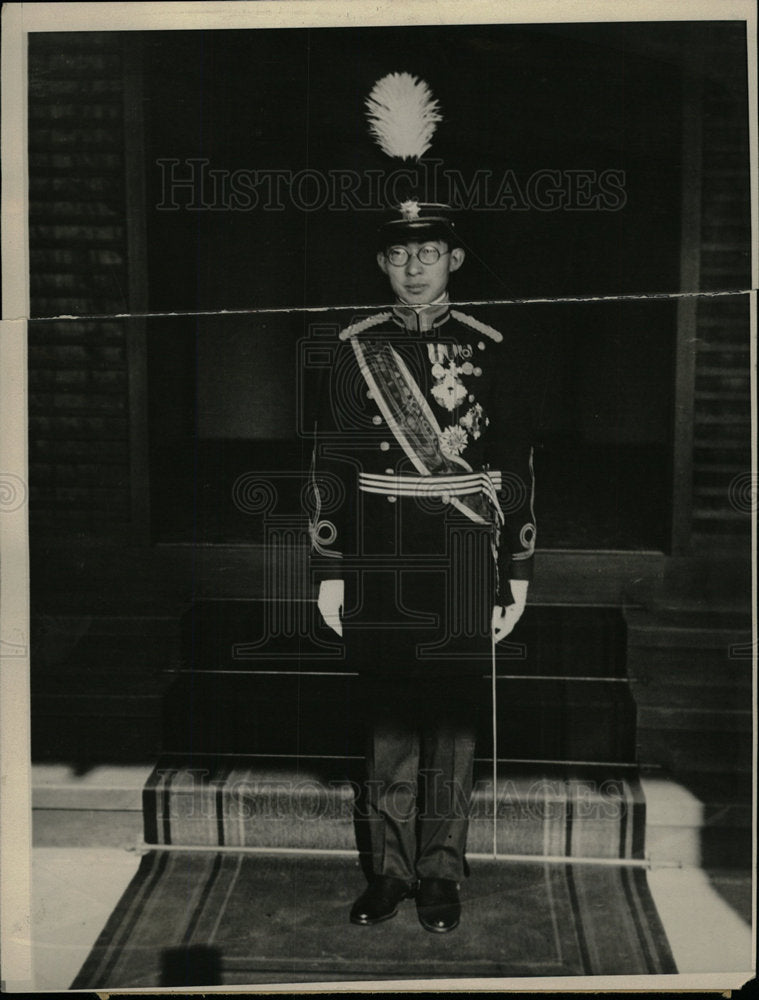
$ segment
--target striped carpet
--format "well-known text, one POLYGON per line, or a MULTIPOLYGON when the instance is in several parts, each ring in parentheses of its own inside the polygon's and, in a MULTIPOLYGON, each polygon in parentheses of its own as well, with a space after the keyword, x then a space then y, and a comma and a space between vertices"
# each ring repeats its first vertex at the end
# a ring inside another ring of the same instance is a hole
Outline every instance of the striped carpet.
MULTIPOLYGON (((275 850, 284 848, 353 850, 365 840, 360 792, 361 762, 318 758, 212 757, 178 758, 162 756, 142 791, 145 837, 147 844, 193 847, 251 847, 275 850)), ((570 858, 642 858, 645 824, 645 803, 639 780, 632 768, 621 778, 619 768, 500 764, 495 796, 491 762, 477 760, 468 841, 470 854, 492 853, 495 801, 497 848, 500 854, 564 855, 570 858)))
POLYGON ((661 974, 677 972, 642 869, 625 866, 534 862, 472 861, 472 874, 462 887, 463 920, 455 933, 439 936, 426 933, 417 922, 413 901, 404 901, 397 918, 372 927, 355 927, 348 922, 349 906, 365 885, 358 861, 354 856, 162 850, 148 852, 71 988, 106 989, 405 979, 661 974))

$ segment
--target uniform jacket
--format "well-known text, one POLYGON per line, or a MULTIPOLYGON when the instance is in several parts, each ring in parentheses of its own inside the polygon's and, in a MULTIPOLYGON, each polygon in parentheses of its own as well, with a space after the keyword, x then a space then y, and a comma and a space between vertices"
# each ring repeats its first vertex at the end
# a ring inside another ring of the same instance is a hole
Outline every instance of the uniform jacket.
MULTIPOLYGON (((514 603, 508 580, 532 578, 536 530, 533 503, 532 429, 529 366, 519 337, 505 334, 471 313, 443 304, 421 307, 396 306, 391 310, 369 313, 342 331, 332 364, 322 384, 312 466, 311 567, 316 580, 343 578, 347 568, 359 566, 368 558, 365 540, 380 523, 366 524, 359 480, 362 473, 383 476, 416 473, 359 367, 360 348, 379 342, 392 343, 439 422, 441 450, 474 472, 500 472, 500 487, 496 492, 501 518, 493 517, 494 554, 497 562, 497 603, 514 603)), ((390 495, 382 497, 382 503, 406 503, 406 499, 390 495)))

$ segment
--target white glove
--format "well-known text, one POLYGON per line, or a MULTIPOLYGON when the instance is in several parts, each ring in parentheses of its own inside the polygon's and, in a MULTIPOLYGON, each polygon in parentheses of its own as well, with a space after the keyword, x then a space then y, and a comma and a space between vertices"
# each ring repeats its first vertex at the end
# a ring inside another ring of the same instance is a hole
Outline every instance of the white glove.
POLYGON ((504 607, 497 605, 493 607, 492 624, 494 639, 497 643, 507 636, 512 630, 521 617, 525 607, 529 583, 525 580, 510 580, 510 586, 515 603, 504 607))
POLYGON ((317 601, 318 608, 326 625, 342 637, 343 631, 341 619, 344 600, 344 580, 330 579, 321 581, 317 601))

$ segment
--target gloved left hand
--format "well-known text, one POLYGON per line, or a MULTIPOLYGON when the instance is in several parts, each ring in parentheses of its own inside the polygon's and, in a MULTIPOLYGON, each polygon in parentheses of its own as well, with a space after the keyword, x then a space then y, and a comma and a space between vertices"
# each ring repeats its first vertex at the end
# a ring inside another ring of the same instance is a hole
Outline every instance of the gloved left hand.
POLYGON ((494 639, 497 644, 510 633, 521 617, 525 607, 529 583, 525 580, 510 580, 509 582, 514 600, 514 604, 506 606, 495 605, 493 609, 492 624, 494 639))

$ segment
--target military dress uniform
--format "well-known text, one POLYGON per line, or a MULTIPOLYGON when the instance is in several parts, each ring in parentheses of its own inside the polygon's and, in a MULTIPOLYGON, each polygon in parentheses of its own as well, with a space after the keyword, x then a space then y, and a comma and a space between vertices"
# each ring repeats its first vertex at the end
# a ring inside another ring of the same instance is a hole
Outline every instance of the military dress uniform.
POLYGON ((513 604, 509 580, 531 578, 536 530, 533 509, 533 481, 528 374, 518 341, 475 316, 455 308, 444 300, 424 307, 401 305, 365 316, 343 330, 321 397, 312 470, 315 505, 311 522, 312 568, 316 580, 344 579, 343 633, 348 665, 360 675, 367 731, 367 803, 374 874, 395 876, 411 884, 421 878, 462 880, 473 766, 475 719, 493 661, 492 606, 513 604))

